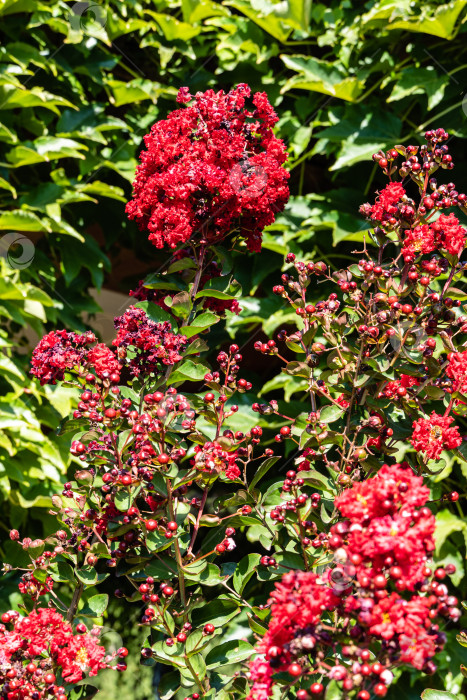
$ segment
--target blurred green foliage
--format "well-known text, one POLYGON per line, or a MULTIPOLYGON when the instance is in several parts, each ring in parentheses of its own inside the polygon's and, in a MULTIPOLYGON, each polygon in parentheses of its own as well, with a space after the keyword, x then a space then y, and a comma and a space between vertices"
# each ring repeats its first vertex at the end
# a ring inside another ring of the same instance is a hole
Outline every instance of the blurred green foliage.
MULTIPOLYGON (((248 82, 254 90, 266 91, 281 118, 277 129, 289 147, 292 197, 289 207, 264 236, 264 252, 236 269, 243 288, 243 315, 228 319, 228 332, 245 343, 262 328, 269 335, 288 320, 279 300, 269 294, 288 251, 325 260, 334 267, 344 266, 366 226, 357 209, 383 182, 370 158, 374 151, 400 143, 419 142, 425 128, 443 126, 457 139, 451 146, 458 172, 465 172, 464 138, 467 134, 467 100, 463 99, 467 71, 466 0, 439 2, 330 0, 326 3, 307 0, 104 0, 72 3, 59 0, 0 0, 0 235, 0 387, 0 484, 4 529, 29 523, 36 531, 46 519, 50 495, 64 479, 69 462, 68 436, 57 437, 54 428, 70 412, 71 396, 67 389, 40 388, 28 378, 28 357, 35 338, 54 327, 83 328, 82 313, 95 314, 99 309, 89 290, 104 287, 125 292, 160 263, 160 254, 123 214, 144 135, 152 123, 174 108, 178 86, 188 86, 192 92, 248 82)), ((466 526, 461 514, 445 509, 438 534, 438 555, 458 563, 460 595, 467 596, 462 577, 466 526)), ((253 358, 246 361, 257 391, 285 390, 289 401, 297 387, 266 369, 265 363, 253 358)), ((440 668, 450 691, 460 693, 458 649, 450 645, 440 668)), ((449 464, 439 478, 466 479, 458 465, 449 464)), ((399 690, 398 697, 419 698, 419 688, 399 690)))

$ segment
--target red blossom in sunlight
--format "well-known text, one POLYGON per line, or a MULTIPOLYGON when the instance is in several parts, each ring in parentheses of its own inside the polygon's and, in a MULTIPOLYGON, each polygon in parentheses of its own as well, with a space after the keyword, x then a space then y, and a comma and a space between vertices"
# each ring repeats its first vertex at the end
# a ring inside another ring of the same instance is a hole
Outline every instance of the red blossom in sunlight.
POLYGON ((442 416, 437 414, 433 411, 429 418, 421 418, 413 423, 413 433, 411 438, 411 442, 414 448, 419 452, 423 452, 428 459, 439 459, 442 451, 456 448, 463 442, 457 426, 451 427, 451 424, 454 420, 452 416, 442 416))
POLYGON ((457 217, 453 214, 446 215, 442 214, 431 225, 432 231, 436 238, 438 246, 445 249, 449 253, 454 256, 460 256, 465 246, 467 232, 465 228, 461 226, 457 217))
POLYGON ((31 373, 39 379, 41 384, 55 384, 57 380, 63 380, 65 371, 76 369, 81 365, 85 357, 87 345, 95 341, 96 337, 93 333, 79 334, 62 330, 51 332, 44 336, 33 351, 31 364, 32 366, 31 373))
POLYGON ((448 354, 448 365, 446 369, 446 375, 453 380, 453 391, 465 394, 467 393, 467 350, 460 352, 456 352, 448 354))
MULTIPOLYGON (((250 251, 260 251, 262 229, 274 221, 276 214, 282 211, 289 196, 287 184, 288 175, 283 166, 288 156, 283 142, 274 136, 272 129, 278 119, 265 94, 257 93, 252 96, 252 110, 247 109, 246 102, 252 92, 247 85, 242 84, 227 93, 210 90, 197 93, 190 104, 169 114, 167 119, 156 122, 145 139, 146 150, 142 153, 134 184, 134 194, 126 209, 129 217, 136 220, 140 229, 149 231, 149 240, 159 249, 165 245, 174 248, 199 234, 210 242, 219 242, 229 234, 235 233, 245 239, 250 251)), ((186 88, 182 88, 177 102, 185 104, 192 100, 186 88)))

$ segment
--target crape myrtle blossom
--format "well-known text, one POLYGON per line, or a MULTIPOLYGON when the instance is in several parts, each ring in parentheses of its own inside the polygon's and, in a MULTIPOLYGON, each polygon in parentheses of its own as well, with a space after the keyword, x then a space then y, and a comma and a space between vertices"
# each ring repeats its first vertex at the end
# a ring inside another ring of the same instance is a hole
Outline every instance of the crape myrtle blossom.
POLYGON ((173 248, 188 241, 200 231, 208 242, 217 243, 233 232, 245 240, 250 251, 260 251, 262 229, 274 221, 276 214, 283 210, 289 195, 287 184, 288 175, 283 166, 288 156, 283 142, 274 135, 272 130, 278 119, 264 92, 252 95, 252 109, 247 109, 246 102, 252 93, 246 84, 241 84, 227 93, 210 90, 191 96, 185 88, 180 91, 178 101, 186 106, 169 114, 167 119, 156 122, 145 139, 146 150, 142 153, 134 184, 134 194, 126 209, 129 217, 136 220, 141 231, 149 231, 149 239, 158 249, 166 245, 173 248))
POLYGON ((412 446, 419 452, 423 452, 428 459, 439 460, 442 451, 457 448, 462 444, 462 438, 459 433, 459 427, 450 425, 455 419, 451 416, 446 415, 442 416, 437 414, 433 411, 430 417, 426 418, 421 418, 413 423, 413 433, 411 439, 412 446))
POLYGON ((467 394, 467 350, 460 352, 453 352, 448 355, 448 365, 446 369, 446 375, 453 380, 453 391, 458 393, 467 394))
POLYGON ((144 373, 160 373, 163 367, 173 365, 182 359, 182 352, 188 341, 185 336, 173 333, 169 322, 158 323, 150 319, 143 309, 132 306, 121 316, 115 319, 115 327, 117 331, 117 336, 113 343, 118 349, 119 358, 126 358, 132 374, 137 375, 144 373))
POLYGON ((457 608, 446 606, 447 590, 445 586, 432 587, 433 593, 425 597, 418 591, 427 590, 432 571, 427 565, 434 548, 435 517, 425 505, 430 494, 421 477, 415 476, 408 465, 383 465, 377 475, 344 490, 335 502, 341 518, 320 543, 334 559, 334 564, 318 573, 311 571, 295 571, 285 574, 276 585, 270 599, 271 615, 266 633, 256 648, 260 655, 251 662, 249 675, 251 686, 249 700, 264 700, 272 695, 275 674, 281 672, 308 680, 312 694, 324 691, 322 684, 312 685, 317 674, 343 682, 344 690, 358 689, 361 700, 365 700, 367 689, 383 697, 392 678, 391 668, 402 663, 424 671, 431 670, 432 658, 442 647, 445 639, 434 621, 438 614, 457 619, 461 612, 457 608), (377 661, 379 679, 362 671, 370 645, 377 661), (343 628, 335 621, 340 618, 348 620, 343 628), (340 650, 340 660, 335 655, 338 645, 340 650))
POLYGON ((86 676, 95 676, 99 670, 107 668, 113 657, 106 656, 105 649, 98 642, 98 627, 90 633, 83 623, 78 624, 75 633, 70 623, 66 622, 60 613, 51 608, 39 608, 23 618, 15 610, 2 614, 2 625, 0 625, 0 686, 7 682, 9 686, 10 694, 16 698, 53 697, 66 700, 65 690, 59 684, 60 680, 67 684, 74 684, 80 681, 86 676))
POLYGON ((96 341, 96 336, 91 332, 81 335, 64 331, 51 332, 40 341, 33 352, 31 373, 41 380, 41 384, 54 384, 58 380, 63 380, 66 372, 77 374, 93 373, 101 380, 109 379, 114 383, 118 382, 123 368, 127 367, 133 376, 145 373, 161 374, 167 366, 171 366, 181 360, 183 351, 188 342, 186 337, 172 332, 171 323, 166 321, 161 323, 151 320, 143 309, 131 306, 123 315, 115 319, 117 335, 112 344, 117 347, 115 352, 102 343, 87 347, 96 341))

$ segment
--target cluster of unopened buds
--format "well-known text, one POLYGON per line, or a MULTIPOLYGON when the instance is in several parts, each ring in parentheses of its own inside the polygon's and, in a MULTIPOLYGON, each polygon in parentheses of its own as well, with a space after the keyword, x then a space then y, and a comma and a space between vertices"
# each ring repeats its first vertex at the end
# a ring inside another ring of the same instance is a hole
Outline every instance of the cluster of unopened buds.
MULTIPOLYGON (((385 153, 381 151, 373 155, 373 159, 386 174, 393 175, 397 170, 396 160, 401 156, 405 156, 406 160, 402 162, 399 168, 399 174, 402 178, 411 173, 415 175, 419 174, 423 175, 431 173, 439 167, 450 170, 455 166, 446 143, 450 136, 443 128, 425 132, 426 145, 418 146, 410 145, 406 147, 402 146, 397 146, 385 153)), ((452 196, 449 203, 441 201, 440 206, 451 206, 452 196)), ((460 194, 460 202, 465 202, 466 196, 460 194)), ((456 191, 455 198, 459 197, 456 191)))

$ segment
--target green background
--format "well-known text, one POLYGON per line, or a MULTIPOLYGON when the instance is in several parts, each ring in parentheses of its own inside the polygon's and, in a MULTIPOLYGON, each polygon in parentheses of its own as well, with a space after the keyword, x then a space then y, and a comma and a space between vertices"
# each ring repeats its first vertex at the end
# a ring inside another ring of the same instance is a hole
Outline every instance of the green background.
MULTIPOLYGON (((285 390, 285 400, 293 400, 293 383, 274 379, 275 367, 250 352, 253 340, 274 332, 288 319, 279 299, 270 295, 288 250, 341 268, 349 262, 366 226, 357 209, 384 181, 371 160, 372 152, 401 143, 420 143, 424 129, 442 126, 450 132, 458 189, 465 187, 467 118, 466 0, 421 3, 402 0, 375 2, 278 0, 235 0, 215 2, 191 0, 70 2, 25 0, 0 0, 0 235, 0 389, 0 499, 2 503, 2 559, 12 551, 6 534, 11 526, 39 535, 53 521, 46 511, 69 466, 68 436, 58 437, 54 429, 71 408, 71 394, 65 389, 41 388, 27 376, 31 345, 45 332, 54 328, 82 329, 99 308, 91 291, 102 288, 125 294, 165 259, 124 216, 143 136, 153 122, 173 110, 179 86, 188 86, 190 91, 229 88, 241 81, 268 94, 280 117, 278 131, 289 147, 292 197, 287 209, 265 235, 263 253, 236 267, 243 287, 242 316, 227 319, 227 331, 246 347, 247 370, 257 391, 285 390)), ((457 561, 459 597, 467 598, 464 574, 466 524, 460 507, 442 513, 437 538, 440 559, 457 561)), ((121 692, 132 699, 152 697, 152 669, 137 669, 137 654, 126 675, 105 675, 103 700, 121 692)), ((457 694, 462 650, 453 640, 442 655, 438 681, 457 694)), ((442 475, 447 487, 463 491, 467 471, 449 463, 442 475)), ((400 699, 419 697, 427 679, 410 688, 408 677, 391 692, 400 699)), ((110 612, 117 630, 129 627, 117 603, 110 612)), ((211 340, 212 349, 222 338, 217 331, 211 340)))

